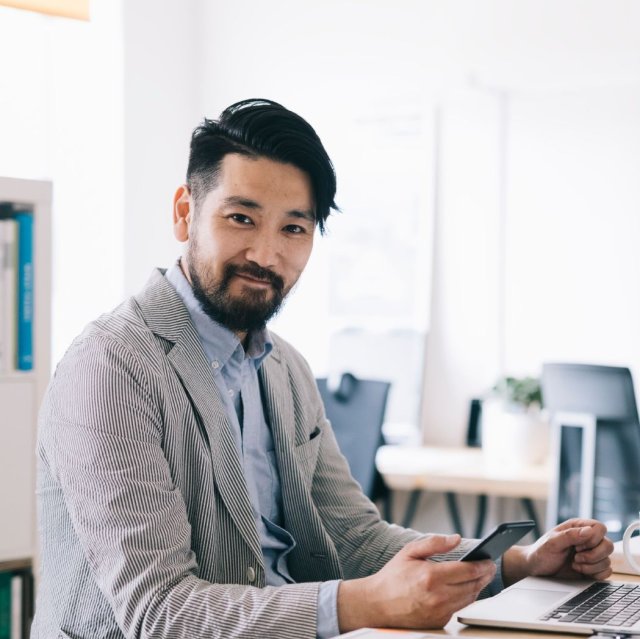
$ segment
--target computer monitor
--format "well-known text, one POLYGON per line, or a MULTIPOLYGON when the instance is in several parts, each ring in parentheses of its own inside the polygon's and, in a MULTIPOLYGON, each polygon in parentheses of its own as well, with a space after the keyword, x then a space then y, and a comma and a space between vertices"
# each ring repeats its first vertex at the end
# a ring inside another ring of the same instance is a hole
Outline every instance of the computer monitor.
POLYGON ((574 364, 553 363, 543 365, 542 386, 544 404, 551 414, 555 465, 554 480, 548 504, 548 524, 552 525, 571 516, 594 517, 606 523, 611 539, 620 539, 628 523, 638 518, 640 507, 640 428, 632 378, 629 368, 574 364))
POLYGON ((593 517, 593 501, 596 441, 596 421, 593 415, 586 414, 555 412, 551 420, 551 451, 552 459, 556 460, 552 485, 547 505, 548 517, 548 527, 552 527, 564 520, 574 517, 593 517))

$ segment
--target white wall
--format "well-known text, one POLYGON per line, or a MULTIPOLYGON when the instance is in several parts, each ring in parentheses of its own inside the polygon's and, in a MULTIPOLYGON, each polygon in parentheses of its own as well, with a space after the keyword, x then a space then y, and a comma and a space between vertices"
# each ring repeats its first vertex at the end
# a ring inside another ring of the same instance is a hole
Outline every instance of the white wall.
POLYGON ((206 82, 201 65, 201 49, 206 35, 201 31, 200 0, 170 0, 160 3, 150 0, 131 0, 123 4, 125 149, 124 170, 124 188, 125 194, 124 217, 125 293, 136 293, 145 283, 154 267, 170 265, 180 253, 180 246, 172 237, 172 200, 175 189, 185 181, 191 131, 204 116, 200 99, 202 87, 206 82))
POLYGON ((640 77, 636 86, 606 86, 560 93, 525 95, 513 99, 510 131, 509 222, 507 240, 507 364, 511 370, 535 370, 543 360, 587 361, 633 366, 637 379, 640 373, 640 179, 640 77))
POLYGON ((499 372, 500 327, 499 256, 500 190, 500 104, 489 94, 468 91, 444 100, 441 105, 438 162, 438 200, 435 224, 433 290, 430 328, 426 348, 423 414, 425 438, 429 443, 462 445, 470 398, 481 395, 499 372))

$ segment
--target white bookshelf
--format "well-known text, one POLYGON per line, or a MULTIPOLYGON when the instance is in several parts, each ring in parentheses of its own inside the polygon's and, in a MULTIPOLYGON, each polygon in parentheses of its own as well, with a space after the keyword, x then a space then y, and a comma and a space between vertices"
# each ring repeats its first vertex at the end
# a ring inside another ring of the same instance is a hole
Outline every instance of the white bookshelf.
POLYGON ((50 182, 0 177, 0 202, 27 204, 33 213, 34 314, 33 319, 33 370, 0 372, 0 570, 18 571, 34 569, 37 562, 36 506, 35 501, 35 451, 38 410, 50 376, 51 260, 51 210, 52 186, 50 182))

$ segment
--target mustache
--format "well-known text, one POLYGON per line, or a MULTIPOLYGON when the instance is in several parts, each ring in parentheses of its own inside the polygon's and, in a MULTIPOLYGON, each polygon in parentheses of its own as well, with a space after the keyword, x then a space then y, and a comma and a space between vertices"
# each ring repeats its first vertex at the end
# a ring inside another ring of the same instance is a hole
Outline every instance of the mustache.
POLYGON ((261 280, 268 281, 277 292, 281 292, 284 288, 284 280, 278 274, 255 263, 250 262, 244 265, 228 264, 225 269, 224 280, 229 281, 235 275, 247 275, 261 280))

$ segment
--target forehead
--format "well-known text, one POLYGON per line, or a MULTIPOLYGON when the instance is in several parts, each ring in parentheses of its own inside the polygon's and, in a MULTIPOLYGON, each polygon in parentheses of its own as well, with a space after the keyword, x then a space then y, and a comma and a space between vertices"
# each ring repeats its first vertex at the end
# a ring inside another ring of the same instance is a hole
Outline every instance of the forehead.
POLYGON ((313 196, 310 178, 306 173, 294 165, 276 161, 263 157, 250 157, 235 153, 225 155, 222 161, 218 180, 209 195, 213 195, 218 199, 226 199, 237 196, 250 198, 265 206, 269 204, 310 211, 313 207, 313 196))

